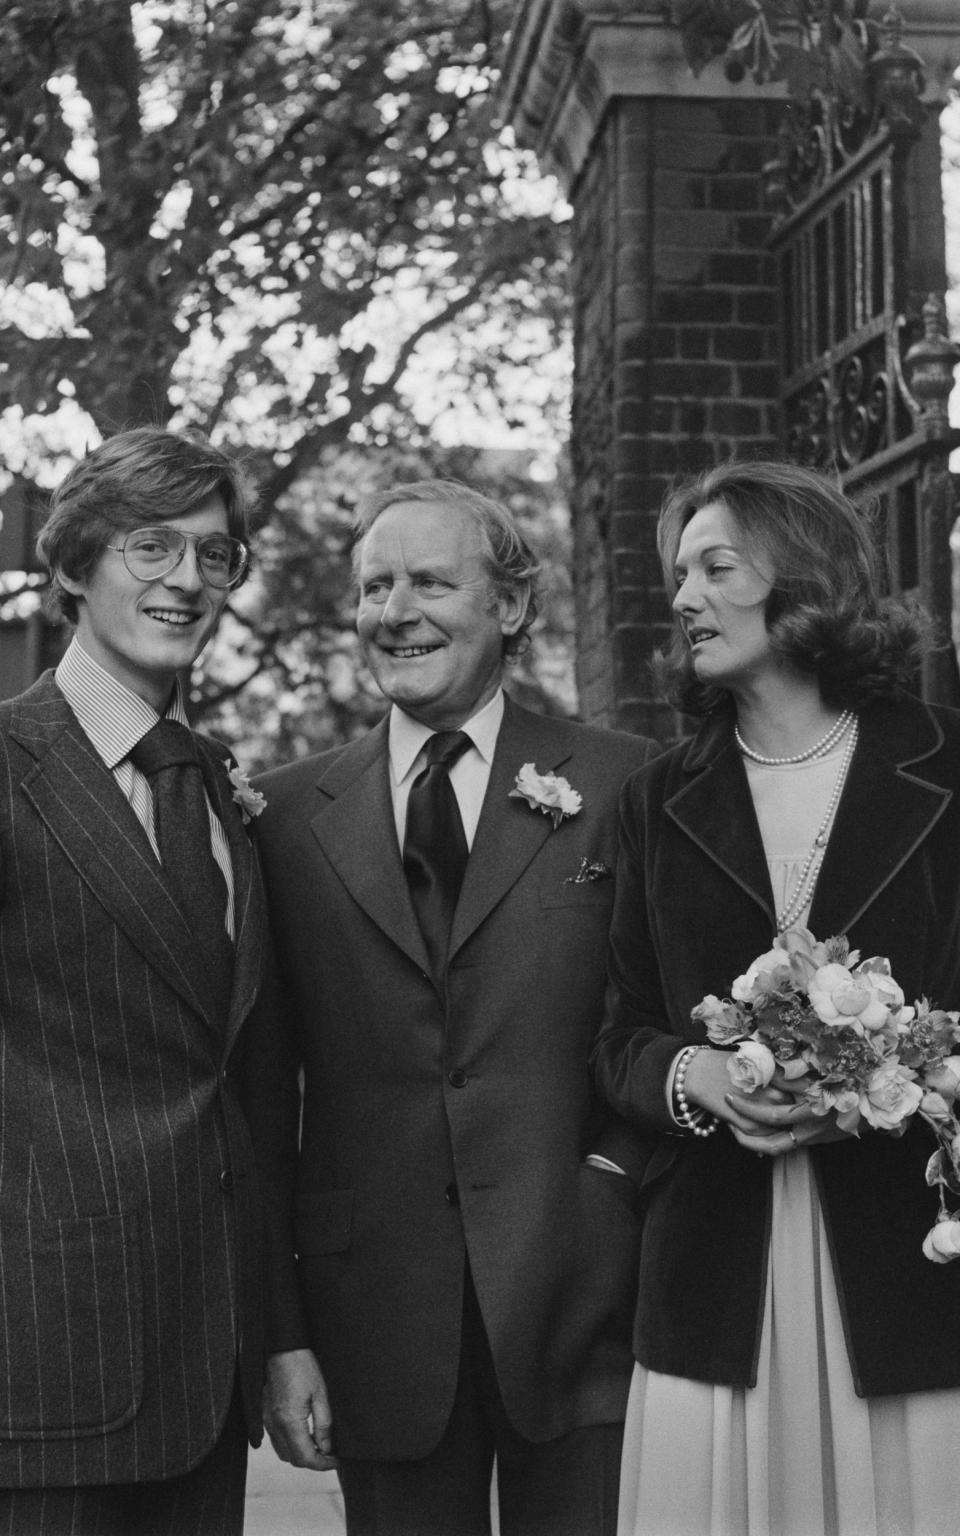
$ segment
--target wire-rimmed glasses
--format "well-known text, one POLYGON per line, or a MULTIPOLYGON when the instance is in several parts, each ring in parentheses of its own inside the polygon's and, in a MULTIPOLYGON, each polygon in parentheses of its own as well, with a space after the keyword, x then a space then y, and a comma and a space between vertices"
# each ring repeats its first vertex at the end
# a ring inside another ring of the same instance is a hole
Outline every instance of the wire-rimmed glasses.
POLYGON ((165 577, 179 565, 183 558, 189 541, 194 543, 197 566, 204 581, 213 588, 225 589, 235 586, 242 580, 249 560, 249 550, 242 541, 228 535, 215 533, 199 535, 161 524, 133 530, 125 535, 121 544, 105 546, 122 554, 127 569, 134 578, 145 583, 165 577))

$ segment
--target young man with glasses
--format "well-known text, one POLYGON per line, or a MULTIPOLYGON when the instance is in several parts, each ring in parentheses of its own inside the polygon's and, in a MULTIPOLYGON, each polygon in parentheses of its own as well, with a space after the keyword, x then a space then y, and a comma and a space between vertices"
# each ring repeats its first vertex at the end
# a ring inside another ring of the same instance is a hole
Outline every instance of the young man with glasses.
POLYGON ((139 428, 118 434, 88 454, 56 489, 38 547, 51 572, 50 601, 76 629, 60 665, 0 711, 0 1528, 47 1536, 95 1530, 103 1536, 234 1536, 242 1530, 247 1439, 260 1437, 261 1337, 257 1200, 242 1092, 242 1028, 262 979, 265 945, 264 899, 227 751, 189 730, 179 678, 212 636, 230 593, 247 574, 250 489, 239 466, 203 439, 139 428))

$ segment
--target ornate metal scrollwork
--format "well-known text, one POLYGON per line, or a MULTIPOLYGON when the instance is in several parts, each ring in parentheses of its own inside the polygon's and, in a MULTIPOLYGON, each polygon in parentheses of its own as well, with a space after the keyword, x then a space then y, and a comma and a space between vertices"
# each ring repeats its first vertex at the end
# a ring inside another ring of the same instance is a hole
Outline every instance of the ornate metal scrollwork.
POLYGON ((872 343, 793 394, 784 403, 787 416, 785 446, 789 457, 814 468, 833 463, 842 470, 853 468, 884 449, 889 443, 889 398, 890 384, 882 346, 872 343))
MULTIPOLYGON (((912 416, 914 428, 923 431, 927 437, 947 437, 951 432, 948 404, 953 387, 955 369, 960 360, 960 346, 948 338, 945 306, 939 295, 931 293, 922 307, 923 335, 906 351, 898 378, 901 391, 912 416)), ((899 323, 902 330, 906 322, 902 316, 899 323)))
POLYGON ((916 137, 922 128, 924 77, 922 58, 903 43, 903 19, 892 4, 879 26, 863 19, 855 0, 835 0, 834 4, 806 6, 802 46, 781 46, 791 102, 778 138, 778 155, 762 168, 768 206, 784 214, 802 204, 884 126, 895 139, 916 137))
POLYGON ((882 346, 873 345, 848 358, 840 373, 839 398, 836 429, 837 462, 844 467, 852 467, 887 447, 889 381, 885 366, 882 346))
POLYGON ((818 468, 829 462, 833 453, 833 426, 836 408, 830 377, 826 375, 818 379, 787 402, 786 449, 790 458, 809 467, 818 468))

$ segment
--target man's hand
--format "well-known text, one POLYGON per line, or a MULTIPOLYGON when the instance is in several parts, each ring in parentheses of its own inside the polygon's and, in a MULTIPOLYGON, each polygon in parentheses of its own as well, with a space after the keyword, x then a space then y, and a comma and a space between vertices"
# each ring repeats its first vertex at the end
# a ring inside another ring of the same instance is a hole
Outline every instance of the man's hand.
POLYGON ((331 1416, 325 1384, 315 1357, 310 1350, 300 1349, 272 1355, 267 1361, 267 1377, 263 1397, 263 1411, 265 1426, 277 1455, 284 1461, 296 1466, 320 1471, 335 1469, 337 1462, 332 1450, 331 1416))

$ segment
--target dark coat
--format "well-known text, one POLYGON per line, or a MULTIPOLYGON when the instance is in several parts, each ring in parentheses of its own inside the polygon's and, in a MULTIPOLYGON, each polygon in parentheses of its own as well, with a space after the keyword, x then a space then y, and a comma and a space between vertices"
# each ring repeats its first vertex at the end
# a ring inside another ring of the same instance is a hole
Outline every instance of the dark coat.
POLYGON ((584 1424, 622 1419, 631 1371, 630 1328, 636 1279, 638 1229, 631 1181, 583 1165, 584 1154, 601 1149, 626 1166, 637 1159, 632 1137, 592 1094, 587 1055, 602 1012, 619 787, 655 748, 644 740, 538 717, 508 702, 453 927, 447 984, 433 979, 404 878, 389 789, 386 721, 358 743, 268 774, 259 781, 268 803, 258 827, 286 997, 286 1038, 264 1022, 257 1126, 271 1231, 270 1349, 314 1348, 331 1393, 336 1448, 346 1456, 394 1459, 422 1457, 437 1444, 449 1417, 458 1371, 465 1254, 469 1261, 508 1413, 522 1435, 542 1441, 584 1424), (581 812, 559 825, 508 793, 523 763, 564 774, 584 798, 581 812), (305 1073, 302 1151, 296 1155, 297 1070, 305 1073), (573 884, 584 858, 607 865, 607 877, 573 884))
MULTIPOLYGON (((761 1325, 770 1214, 770 1162, 742 1149, 723 1128, 706 1140, 677 1134, 667 1111, 666 1074, 681 1042, 705 1038, 689 1013, 706 993, 728 994, 733 979, 770 946, 775 924, 772 895, 757 821, 729 715, 723 715, 634 777, 623 792, 620 878, 612 934, 612 964, 607 1016, 593 1056, 600 1091, 613 1108, 661 1138, 647 1170, 647 1208, 634 1343, 637 1358, 656 1371, 722 1383, 754 1384, 761 1325)), ((868 708, 818 882, 808 925, 819 939, 845 932, 863 956, 886 955, 909 1001, 924 995, 947 1009, 960 1001, 960 714, 911 702, 868 708)), ((925 1185, 924 1168, 934 1145, 930 1130, 916 1122, 901 1140, 875 1132, 811 1149, 832 1252, 855 1386, 862 1396, 960 1385, 960 1265, 937 1266, 922 1256, 921 1243, 937 1214, 937 1196, 925 1185)))
MULTIPOLYGON (((179 1475, 200 1461, 214 1445, 233 1393, 240 1336, 242 1384, 251 1434, 259 1440, 262 1369, 261 1281, 252 1151, 232 1078, 239 1035, 261 977, 266 929, 262 890, 249 836, 241 823, 224 770, 218 811, 229 838, 235 879, 237 957, 227 1031, 208 997, 205 963, 131 807, 48 673, 31 690, 0 708, 0 1486, 129 1482, 179 1475)), ((199 749, 221 765, 225 751, 197 737, 199 749)))

